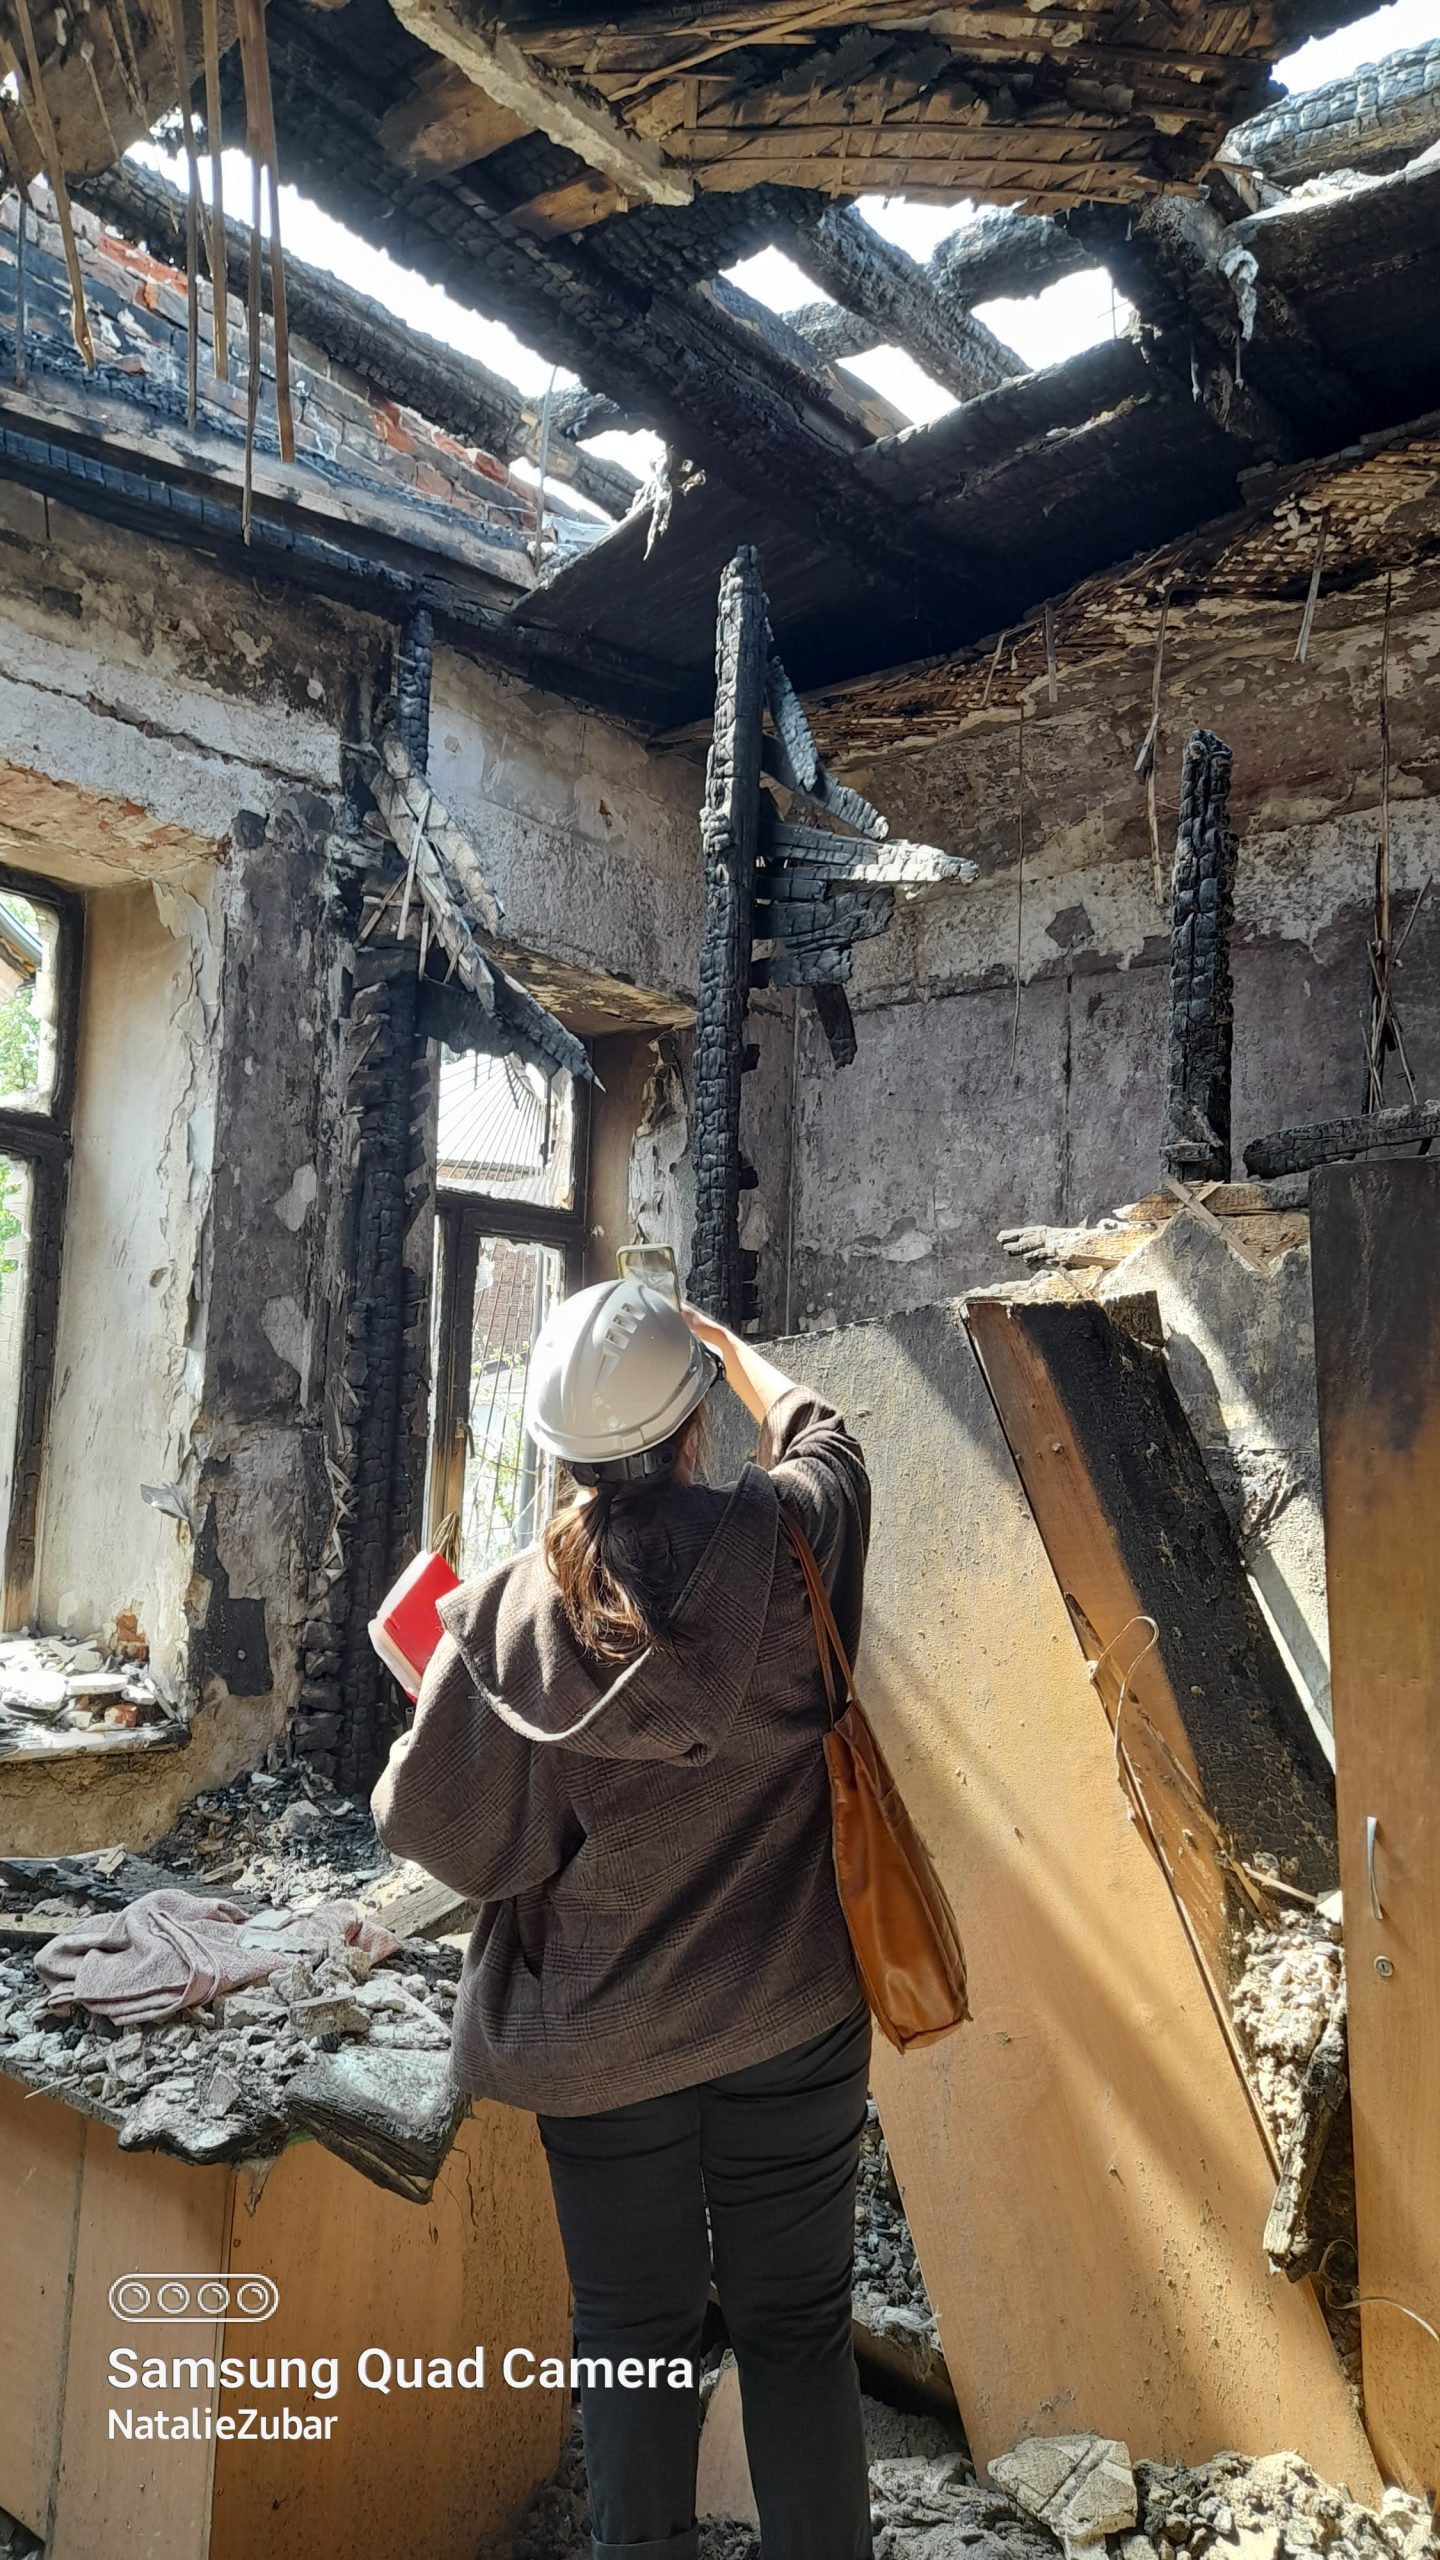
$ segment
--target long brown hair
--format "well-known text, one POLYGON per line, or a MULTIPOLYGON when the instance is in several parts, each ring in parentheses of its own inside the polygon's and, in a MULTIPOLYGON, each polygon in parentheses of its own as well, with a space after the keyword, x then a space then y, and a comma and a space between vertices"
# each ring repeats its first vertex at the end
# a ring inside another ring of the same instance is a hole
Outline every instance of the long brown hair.
POLYGON ((581 1650, 606 1663, 625 1663, 649 1645, 666 1643, 665 1618, 672 1597, 668 1540, 654 1536, 679 1477, 699 1464, 704 1438, 703 1408, 697 1408, 682 1436, 673 1466, 662 1476, 632 1484, 601 1481, 588 1501, 573 1501, 548 1522, 542 1541, 546 1563, 556 1580, 565 1617, 581 1650))

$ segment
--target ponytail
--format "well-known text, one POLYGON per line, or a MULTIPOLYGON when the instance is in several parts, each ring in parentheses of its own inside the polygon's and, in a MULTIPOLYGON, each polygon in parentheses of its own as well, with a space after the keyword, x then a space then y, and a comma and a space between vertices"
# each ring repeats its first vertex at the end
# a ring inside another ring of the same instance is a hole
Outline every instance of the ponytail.
POLYGON ((665 1644, 664 1623, 671 1597, 667 1541, 658 1571, 645 1555, 646 1535, 663 1513, 684 1458, 695 1459, 701 1439, 701 1417, 698 1410, 681 1441, 674 1464, 665 1475, 632 1484, 601 1480, 587 1503, 574 1502, 550 1519, 541 1543, 569 1628, 582 1651, 604 1662, 623 1665, 651 1644, 665 1644))

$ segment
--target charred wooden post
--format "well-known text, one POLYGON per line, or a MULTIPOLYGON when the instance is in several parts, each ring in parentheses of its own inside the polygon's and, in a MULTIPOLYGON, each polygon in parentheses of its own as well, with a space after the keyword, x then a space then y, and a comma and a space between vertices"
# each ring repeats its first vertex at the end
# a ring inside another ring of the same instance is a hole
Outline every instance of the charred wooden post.
POLYGON ((766 608, 757 553, 748 545, 739 550, 722 577, 717 628, 715 713, 701 822, 706 894, 694 1060, 693 1140, 697 1204, 688 1294, 701 1309, 733 1325, 750 1312, 738 1233, 740 1096, 753 929, 754 887, 760 808, 762 727, 767 656, 766 608))
POLYGON ((423 775, 428 763, 429 722, 434 633, 433 615, 425 605, 417 605, 402 624, 395 655, 393 724, 413 766, 423 775))
POLYGON ((1183 763, 1178 834, 1172 888, 1170 1028, 1162 1160, 1164 1173, 1187 1180, 1229 1180, 1230 1165, 1233 992, 1230 962, 1236 847, 1228 822, 1231 752, 1213 733, 1197 729, 1187 741, 1183 763))

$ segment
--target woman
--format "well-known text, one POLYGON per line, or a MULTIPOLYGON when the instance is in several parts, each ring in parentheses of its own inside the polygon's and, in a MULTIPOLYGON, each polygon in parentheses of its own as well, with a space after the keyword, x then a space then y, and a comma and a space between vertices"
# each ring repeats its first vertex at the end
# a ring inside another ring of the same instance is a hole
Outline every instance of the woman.
POLYGON ((382 1839, 464 1894, 482 1899, 457 2002, 453 2070, 466 2090, 537 2112, 575 2297, 575 2355, 602 2363, 580 2380, 595 2560, 693 2560, 700 2340, 712 2270, 735 2353, 765 2560, 869 2560, 872 2546, 850 2308, 855 2183, 871 2033, 834 1879, 823 1690, 804 1585, 785 1519, 811 1541, 852 1653, 859 1631, 870 1494, 861 1451, 834 1410, 729 1331, 629 1280, 585 1289, 557 1310, 534 1348, 526 1420, 537 1443, 567 1462, 579 1492, 537 1545, 449 1595, 413 1726, 395 1747, 372 1801, 382 1839), (704 1399, 720 1372, 761 1427, 757 1461, 728 1489, 695 1480, 704 1399), (643 2360, 645 2388, 606 2380, 623 2358, 643 2360))

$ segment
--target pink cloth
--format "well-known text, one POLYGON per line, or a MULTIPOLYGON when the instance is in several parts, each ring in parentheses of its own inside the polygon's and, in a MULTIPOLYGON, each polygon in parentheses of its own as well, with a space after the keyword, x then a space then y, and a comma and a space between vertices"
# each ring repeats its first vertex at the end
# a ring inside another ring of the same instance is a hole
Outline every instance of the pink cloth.
POLYGON ((121 1909, 79 1923, 48 1941, 35 1957, 36 1971, 49 1987, 46 2010, 78 2006, 127 2026, 154 2024, 208 2003, 215 1996, 264 1979, 281 1963, 294 1956, 321 1955, 349 1942, 378 1962, 396 1951, 400 1942, 348 1902, 332 1903, 307 1914, 252 1914, 223 1901, 164 1888, 141 1896, 121 1909))

